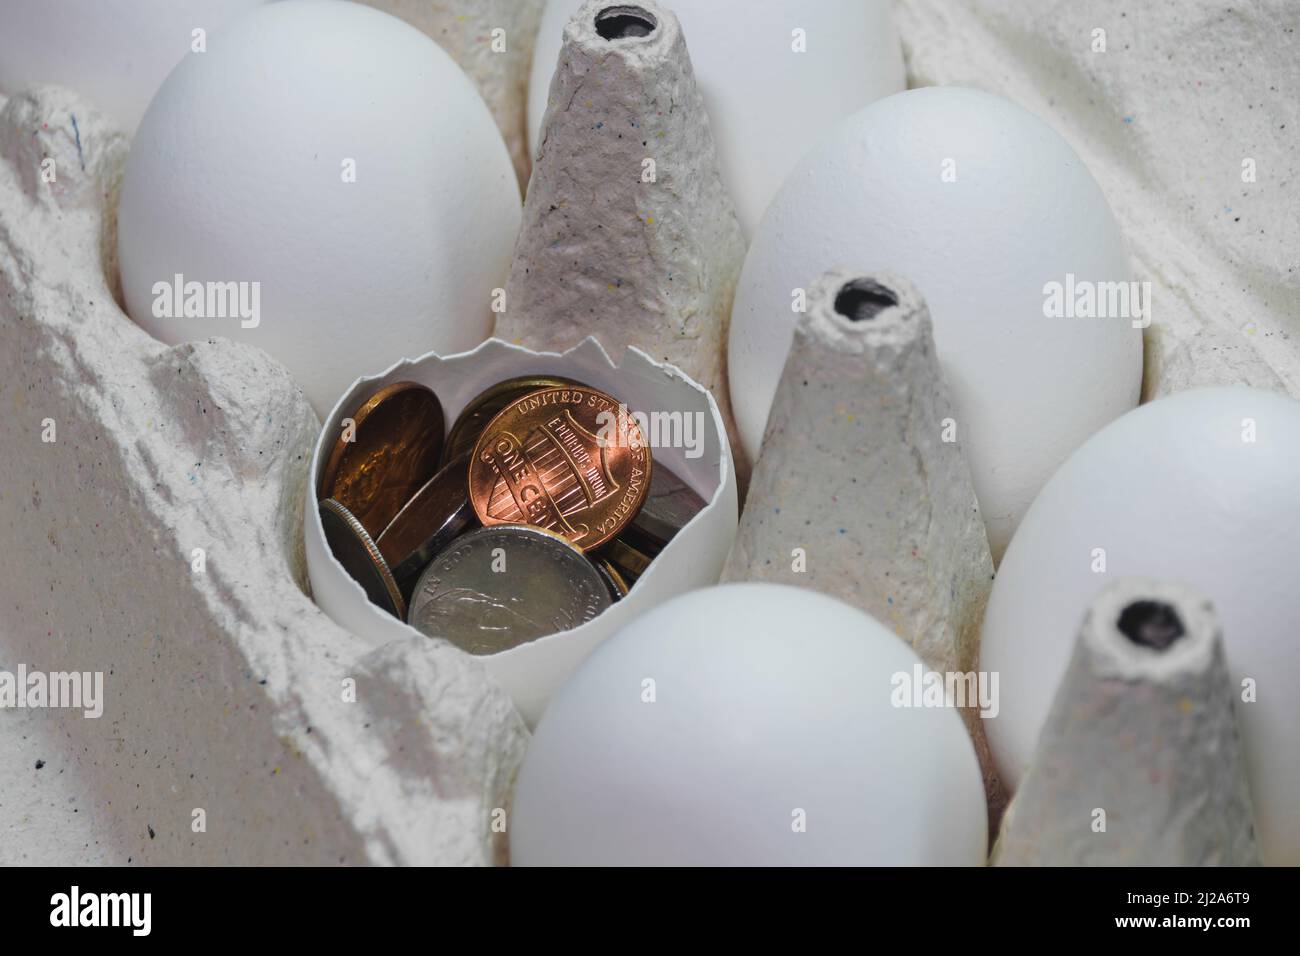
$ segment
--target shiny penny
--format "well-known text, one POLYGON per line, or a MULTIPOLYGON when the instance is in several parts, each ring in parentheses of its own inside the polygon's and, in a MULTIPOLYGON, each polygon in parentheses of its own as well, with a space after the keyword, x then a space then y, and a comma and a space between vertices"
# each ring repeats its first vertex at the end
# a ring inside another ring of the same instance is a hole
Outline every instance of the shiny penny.
POLYGON ((459 535, 478 523, 467 493, 468 454, 445 466, 413 496, 378 537, 375 542, 403 593, 408 593, 416 578, 429 562, 459 535))
POLYGON ((612 604, 612 597, 602 576, 577 548, 558 535, 527 525, 504 525, 477 529, 460 537, 427 567, 413 592, 408 623, 428 636, 445 638, 470 653, 480 655, 494 654, 548 635, 573 628, 590 621, 612 604))
POLYGON ((319 503, 318 508, 327 544, 334 556, 353 579, 359 583, 372 603, 401 619, 406 617, 406 604, 391 572, 371 537, 359 521, 344 505, 333 499, 325 499, 319 503))
POLYGON ((398 382, 380 389, 350 416, 355 424, 350 428, 341 428, 321 476, 318 498, 332 498, 347 508, 373 537, 380 534, 409 499, 436 473, 444 436, 444 416, 440 401, 430 389, 415 382, 398 382))
POLYGON ((581 384, 564 378, 533 375, 512 378, 498 383, 472 399, 458 417, 449 431, 443 450, 442 461, 448 462, 465 454, 471 453, 485 425, 511 402, 531 392, 546 388, 581 384))
POLYGON ((513 401, 486 425, 476 444, 469 466, 469 496, 480 521, 486 526, 511 523, 529 524, 558 533, 584 552, 613 539, 636 516, 648 493, 653 462, 639 426, 613 396, 582 386, 559 386, 535 391, 513 401))

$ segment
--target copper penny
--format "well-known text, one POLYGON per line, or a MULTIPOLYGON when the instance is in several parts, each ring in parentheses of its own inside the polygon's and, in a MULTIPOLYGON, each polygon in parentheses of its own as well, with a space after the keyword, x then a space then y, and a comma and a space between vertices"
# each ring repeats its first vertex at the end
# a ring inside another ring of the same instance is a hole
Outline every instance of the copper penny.
POLYGON ((351 415, 353 426, 341 429, 321 476, 318 498, 332 498, 347 508, 372 536, 378 536, 416 491, 436 473, 444 435, 444 413, 437 397, 428 387, 412 382, 398 382, 378 390, 351 415))
POLYGON ((468 454, 445 466, 413 496, 378 537, 375 542, 403 593, 407 594, 421 571, 459 535, 477 524, 475 513, 469 501, 467 490, 468 454))
POLYGON ((371 602, 401 619, 406 619, 406 604, 390 571, 373 540, 359 521, 345 506, 333 499, 324 499, 318 506, 326 541, 333 555, 353 579, 360 584, 371 602))
POLYGON ((513 401, 488 423, 477 443, 469 465, 470 498, 480 521, 486 526, 523 522, 558 533, 584 552, 610 541, 634 518, 648 494, 652 467, 651 455, 635 418, 612 396, 584 386, 562 386, 538 390, 513 401))
POLYGON ((462 455, 471 453, 485 425, 512 401, 530 392, 550 387, 581 384, 572 380, 538 375, 516 377, 502 381, 481 393, 468 403, 449 430, 443 450, 442 459, 444 463, 454 460, 462 455))

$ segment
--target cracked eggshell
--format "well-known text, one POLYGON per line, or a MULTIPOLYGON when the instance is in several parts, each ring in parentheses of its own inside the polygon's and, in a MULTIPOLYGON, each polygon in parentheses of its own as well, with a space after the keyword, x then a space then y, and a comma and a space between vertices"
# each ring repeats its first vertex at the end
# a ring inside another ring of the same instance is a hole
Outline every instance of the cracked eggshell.
MULTIPOLYGON (((311 487, 317 487, 321 471, 344 420, 368 395, 398 380, 421 382, 435 391, 451 424, 470 400, 495 383, 517 376, 537 374, 570 378, 620 397, 632 411, 702 414, 705 427, 701 455, 690 459, 683 448, 653 447, 654 461, 672 469, 708 503, 674 538, 625 597, 588 624, 489 656, 476 657, 509 693, 529 726, 537 722, 552 693, 593 649, 630 620, 677 594, 716 583, 736 534, 738 510, 734 465, 717 405, 707 391, 673 367, 655 362, 635 347, 628 348, 617 367, 593 337, 562 354, 537 352, 492 338, 470 352, 443 357, 434 353, 399 362, 379 375, 357 380, 327 416, 311 462, 311 487)), ((328 552, 314 494, 308 495, 304 517, 307 565, 315 601, 335 622, 376 646, 423 634, 371 604, 360 587, 328 552)))
MULTIPOLYGON (((906 88, 901 48, 889 0, 764 0, 677 0, 670 5, 682 28, 697 83, 705 103, 724 178, 746 236, 752 235, 769 201, 810 143, 860 107, 906 88), (807 52, 795 52, 795 29, 804 31, 807 52)), ((564 26, 581 5, 582 0, 548 0, 534 49, 528 96, 528 123, 532 153, 537 152, 542 121, 562 44, 564 26)))
POLYGON ((1136 404, 1141 383, 1142 337, 1130 318, 1049 318, 1044 315, 1045 284, 1066 281, 1067 272, 1091 283, 1131 279, 1118 229, 1101 190, 1066 141, 1036 116, 1001 98, 966 88, 929 88, 902 93, 877 102, 845 120, 801 161, 772 202, 749 249, 733 308, 729 345, 729 373, 735 415, 747 455, 756 456, 797 319, 791 295, 828 269, 848 263, 856 270, 891 270, 911 280, 925 299, 933 319, 936 349, 953 401, 958 437, 968 458, 995 560, 1000 556, 1033 496, 1061 462, 1092 433, 1136 404))
POLYGON ((0 95, 10 95, 38 85, 53 84, 76 90, 113 117, 128 134, 136 129, 149 103, 171 69, 193 51, 195 29, 208 33, 269 0, 5 0, 0 8, 0 95))
POLYGON ((482 98, 454 61, 424 34, 394 17, 362 5, 331 0, 285 0, 260 9, 209 38, 209 52, 185 60, 168 78, 149 108, 132 146, 121 194, 119 237, 121 272, 129 315, 168 344, 220 335, 261 346, 289 368, 320 415, 359 374, 431 348, 449 353, 473 347, 491 332, 491 290, 504 286, 521 211, 518 187, 506 147, 482 98), (242 283, 260 295, 256 317, 166 317, 166 289, 178 273, 188 283, 242 283))
POLYGON ((515 865, 983 865, 988 826, 981 775, 971 743, 956 709, 895 706, 896 674, 910 678, 923 666, 915 653, 883 625, 855 608, 822 594, 782 585, 743 583, 694 591, 639 617, 596 651, 556 695, 536 730, 515 785, 510 835, 515 865))
POLYGON ((1300 404, 1287 396, 1238 387, 1187 391, 1146 404, 1108 426, 1077 450, 1049 481, 1030 508, 999 569, 988 606, 982 636, 981 669, 1000 673, 1000 714, 986 722, 987 736, 1005 781, 1017 787, 1032 756, 1059 682, 1067 669, 1078 629, 1091 602, 1108 583, 1120 577, 1141 576, 1188 584, 1211 600, 1223 623, 1223 640, 1244 747, 1261 853, 1266 864, 1300 865, 1300 618, 1300 404), (1243 678, 1255 680, 1258 699, 1248 704, 1241 699, 1243 678))

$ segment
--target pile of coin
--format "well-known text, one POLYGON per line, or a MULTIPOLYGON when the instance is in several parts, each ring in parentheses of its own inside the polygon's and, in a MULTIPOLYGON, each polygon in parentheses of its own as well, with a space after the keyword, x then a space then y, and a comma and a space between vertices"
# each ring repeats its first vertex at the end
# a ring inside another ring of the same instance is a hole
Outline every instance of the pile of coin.
POLYGON ((330 550, 374 604, 430 636, 445 638, 474 654, 490 654, 586 623, 625 595, 667 543, 706 503, 676 475, 655 462, 636 419, 617 398, 573 380, 527 375, 501 382, 474 398, 447 431, 441 402, 431 388, 407 380, 380 388, 344 420, 318 485, 319 513, 330 550))

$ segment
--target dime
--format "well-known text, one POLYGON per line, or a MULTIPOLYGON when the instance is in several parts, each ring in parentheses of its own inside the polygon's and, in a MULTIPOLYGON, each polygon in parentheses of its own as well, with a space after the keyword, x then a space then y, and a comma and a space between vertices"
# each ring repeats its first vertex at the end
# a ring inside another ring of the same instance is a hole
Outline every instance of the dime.
POLYGON ((590 620, 610 606, 612 599, 602 577, 580 551, 559 535, 528 525, 501 525, 474 530, 458 538, 427 567, 414 589, 408 623, 428 636, 445 638, 473 655, 493 654, 547 635, 574 628, 590 620))
POLYGON ((440 401, 430 389, 415 382, 398 382, 378 390, 352 414, 353 428, 341 429, 321 476, 318 498, 332 498, 345 506, 372 536, 378 536, 412 495, 435 474, 443 442, 444 418, 440 401))
POLYGON ((327 543, 334 556, 354 580, 359 583, 372 603, 401 619, 406 616, 406 604, 390 571, 373 540, 359 521, 344 505, 333 499, 325 499, 319 503, 319 513, 327 543))
POLYGON ((469 464, 470 497, 480 521, 486 526, 507 523, 526 523, 559 533, 583 551, 595 548, 617 535, 636 515, 648 492, 653 465, 637 420, 614 397, 584 386, 561 386, 534 391, 514 401, 491 419, 480 436, 469 464))
POLYGON ((706 502, 676 474, 661 464, 656 462, 645 502, 624 535, 625 539, 651 551, 660 550, 701 510, 706 506, 706 502))
POLYGON ((467 494, 468 455, 446 465, 413 496, 378 537, 375 542, 404 595, 423 569, 459 535, 478 522, 467 494))
POLYGON ((581 384, 568 379, 533 375, 512 378, 498 383, 475 397, 460 414, 449 431, 443 450, 443 462, 449 462, 472 451, 485 425, 499 412, 514 400, 530 392, 551 387, 581 384))

